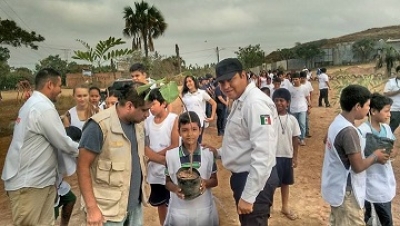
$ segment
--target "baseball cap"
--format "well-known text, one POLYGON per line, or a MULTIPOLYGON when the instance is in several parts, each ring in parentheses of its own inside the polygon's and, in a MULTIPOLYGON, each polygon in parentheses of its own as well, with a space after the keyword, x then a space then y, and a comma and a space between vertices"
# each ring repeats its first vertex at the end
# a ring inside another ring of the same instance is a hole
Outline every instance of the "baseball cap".
POLYGON ((216 66, 216 81, 222 81, 231 79, 235 74, 242 71, 243 69, 242 65, 238 59, 236 58, 228 58, 219 62, 216 66))

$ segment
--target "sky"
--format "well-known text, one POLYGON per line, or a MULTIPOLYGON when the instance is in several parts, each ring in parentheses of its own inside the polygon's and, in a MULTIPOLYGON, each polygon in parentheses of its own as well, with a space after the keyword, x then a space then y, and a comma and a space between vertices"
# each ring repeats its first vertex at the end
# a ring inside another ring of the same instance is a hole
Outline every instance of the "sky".
MULTIPOLYGON (((187 64, 197 64, 201 66, 205 64, 217 62, 216 46, 220 49, 219 53, 220 59, 236 56, 234 52, 240 47, 259 44, 266 54, 278 49, 293 47, 297 41, 301 43, 326 38, 332 38, 376 27, 381 27, 400 24, 400 20, 398 8, 398 0, 384 0, 380 1, 370 0, 354 1, 340 0, 192 0, 148 0, 149 5, 153 5, 161 11, 168 26, 164 35, 154 41, 155 49, 163 56, 170 56, 175 54, 175 44, 179 45, 181 55, 187 64)), ((12 19, 22 28, 29 31, 34 31, 45 37, 45 41, 39 43, 39 50, 32 50, 24 47, 18 48, 8 47, 11 52, 10 65, 14 67, 27 67, 33 69, 40 60, 52 55, 58 55, 65 60, 72 61, 71 57, 76 50, 85 50, 76 39, 84 40, 93 47, 98 42, 112 36, 127 41, 121 48, 130 48, 132 41, 121 34, 125 24, 123 18, 123 8, 127 6, 134 8, 134 1, 122 0, 0 0, 0 18, 5 19, 12 19)))

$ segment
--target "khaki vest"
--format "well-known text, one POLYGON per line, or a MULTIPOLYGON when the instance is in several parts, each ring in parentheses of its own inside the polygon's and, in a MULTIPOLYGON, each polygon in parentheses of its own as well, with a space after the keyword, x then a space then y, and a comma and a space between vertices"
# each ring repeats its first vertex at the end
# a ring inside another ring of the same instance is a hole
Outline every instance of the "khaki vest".
MULTIPOLYGON (((101 152, 94 160, 90 167, 91 178, 94 195, 101 211, 106 220, 119 222, 123 220, 127 213, 128 200, 130 187, 131 167, 131 144, 129 140, 123 132, 117 112, 115 107, 99 112, 91 118, 98 123, 103 133, 103 144, 101 152)), ((147 175, 147 156, 144 155, 144 130, 143 123, 134 123, 138 148, 138 153, 143 177, 142 182, 142 204, 147 206, 149 186, 146 181, 147 175)))

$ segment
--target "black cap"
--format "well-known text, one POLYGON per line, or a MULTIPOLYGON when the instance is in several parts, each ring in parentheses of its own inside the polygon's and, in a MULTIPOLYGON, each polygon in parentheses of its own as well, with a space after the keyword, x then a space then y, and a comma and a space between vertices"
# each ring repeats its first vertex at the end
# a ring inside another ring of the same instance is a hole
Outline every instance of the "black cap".
POLYGON ((65 128, 67 134, 71 139, 75 141, 79 141, 81 137, 82 133, 80 129, 74 126, 70 126, 65 128))
POLYGON ((216 66, 216 81, 222 81, 231 79, 235 74, 239 72, 240 73, 243 69, 242 65, 240 62, 237 58, 228 58, 219 62, 216 66))
POLYGON ((212 79, 214 77, 210 74, 206 74, 205 78, 208 79, 212 79))

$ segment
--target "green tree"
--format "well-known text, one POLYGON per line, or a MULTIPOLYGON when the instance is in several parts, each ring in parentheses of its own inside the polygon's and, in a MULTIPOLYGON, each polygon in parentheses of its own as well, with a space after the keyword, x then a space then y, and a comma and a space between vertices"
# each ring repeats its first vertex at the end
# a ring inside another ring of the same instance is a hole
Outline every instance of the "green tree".
POLYGON ((35 70, 38 71, 43 68, 45 68, 49 67, 54 69, 60 72, 61 73, 62 83, 64 86, 66 83, 66 74, 69 72, 67 67, 68 63, 66 60, 62 60, 59 55, 51 55, 39 61, 39 62, 40 63, 35 65, 35 70))
POLYGON ((298 58, 302 59, 306 61, 308 66, 312 62, 314 58, 319 57, 324 55, 324 52, 321 50, 320 45, 313 43, 308 44, 304 44, 296 43, 297 46, 295 47, 294 51, 298 58))
POLYGON ((74 51, 74 56, 71 58, 76 59, 88 61, 92 67, 95 66, 101 69, 102 64, 107 61, 110 61, 112 70, 115 71, 114 59, 132 54, 132 50, 128 49, 120 49, 112 50, 112 48, 126 43, 120 39, 122 38, 117 39, 114 37, 109 37, 108 39, 103 41, 99 41, 93 49, 88 43, 81 40, 77 40, 86 48, 86 51, 79 51, 81 50, 74 51), (96 65, 92 64, 96 63, 96 65))
POLYGON ((261 49, 260 44, 258 44, 253 46, 251 45, 243 48, 241 47, 240 46, 238 51, 234 51, 240 61, 242 62, 243 66, 247 69, 262 65, 264 62, 265 56, 265 52, 261 49))
POLYGON ((290 49, 285 48, 283 49, 278 49, 277 51, 279 52, 281 60, 286 60, 293 59, 295 56, 294 52, 290 49))
POLYGON ((390 77, 392 72, 392 68, 393 68, 396 62, 396 61, 400 61, 400 54, 393 46, 385 44, 382 48, 378 49, 379 53, 378 57, 377 68, 382 68, 385 63, 387 74, 387 76, 390 77))
POLYGON ((17 25, 14 21, 6 19, 7 20, 2 20, 0 17, 0 45, 9 45, 15 47, 19 47, 23 45, 32 49, 38 50, 38 46, 35 42, 41 42, 45 40, 46 39, 42 36, 33 31, 29 32, 24 30, 17 25))
POLYGON ((374 50, 375 42, 371 39, 367 38, 356 41, 352 46, 352 50, 354 57, 361 59, 361 61, 365 61, 368 60, 374 50))
POLYGON ((167 25, 161 12, 154 6, 150 6, 147 2, 142 1, 140 2, 135 2, 135 11, 129 6, 124 7, 123 15, 124 14, 123 18, 125 21, 125 27, 123 31, 124 36, 132 38, 132 51, 136 50, 141 49, 143 43, 143 47, 145 54, 146 59, 149 51, 153 52, 155 49, 153 40, 158 38, 166 31, 167 25))

